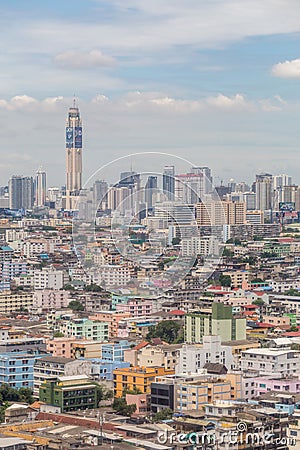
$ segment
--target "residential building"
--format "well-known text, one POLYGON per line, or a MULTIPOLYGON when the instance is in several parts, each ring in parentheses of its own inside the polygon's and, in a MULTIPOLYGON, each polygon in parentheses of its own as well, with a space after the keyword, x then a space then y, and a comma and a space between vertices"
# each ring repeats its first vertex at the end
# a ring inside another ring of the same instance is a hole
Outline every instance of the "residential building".
POLYGON ((174 370, 178 363, 178 359, 181 346, 180 344, 166 345, 151 345, 149 344, 144 346, 140 345, 124 351, 124 360, 129 362, 132 366, 147 367, 163 367, 168 370, 174 370))
POLYGON ((40 386, 39 397, 40 401, 52 406, 57 407, 58 412, 65 413, 80 410, 93 409, 97 408, 97 383, 85 375, 76 375, 67 377, 61 376, 46 381, 40 386))
POLYGON ((4 292, 0 292, 0 313, 7 314, 12 312, 21 311, 27 311, 32 309, 33 303, 33 293, 29 292, 24 292, 20 291, 16 292, 6 291, 2 291, 4 292))
POLYGON ((212 304, 212 308, 197 310, 186 314, 185 319, 185 341, 188 343, 201 343, 203 339, 203 336, 212 335, 220 335, 222 341, 235 340, 246 340, 246 319, 233 315, 232 308, 233 307, 225 305, 221 303, 216 302, 212 304))
POLYGON ((19 351, 15 352, 4 353, 0 354, 0 385, 7 384, 11 387, 17 389, 26 387, 27 388, 33 388, 34 376, 33 377, 34 369, 34 364, 36 360, 43 356, 43 355, 19 351))
POLYGON ((58 326, 60 331, 67 337, 81 337, 84 339, 91 339, 95 341, 109 341, 109 326, 108 322, 95 321, 85 318, 76 318, 78 319, 65 320, 61 321, 58 326))
POLYGON ((214 363, 223 364, 229 370, 235 369, 235 364, 232 352, 231 347, 227 346, 221 344, 221 336, 209 335, 211 336, 203 336, 203 344, 184 344, 179 351, 179 357, 178 364, 176 368, 176 373, 182 374, 185 373, 196 373, 203 369, 207 363, 214 363))
POLYGON ((38 314, 42 314, 42 311, 56 309, 67 308, 70 302, 70 292, 65 290, 51 289, 44 289, 42 290, 36 290, 33 295, 33 307, 38 314))
POLYGON ((90 375, 92 371, 92 365, 91 361, 82 359, 78 360, 73 359, 64 357, 45 356, 40 358, 35 362, 34 367, 34 386, 33 393, 38 397, 39 393, 39 389, 42 383, 54 377, 62 376, 85 375, 90 375))
POLYGON ((167 370, 162 367, 131 367, 127 368, 121 368, 117 369, 113 372, 114 376, 114 393, 115 397, 121 397, 124 391, 129 390, 136 390, 142 393, 150 393, 151 387, 151 383, 155 381, 155 376, 163 376, 174 373, 174 370, 167 370))
POLYGON ((241 359, 241 368, 243 371, 250 370, 258 371, 261 375, 278 376, 278 377, 285 376, 290 376, 299 374, 300 370, 300 351, 297 351, 289 349, 263 348, 258 348, 254 349, 250 349, 242 352, 241 359))

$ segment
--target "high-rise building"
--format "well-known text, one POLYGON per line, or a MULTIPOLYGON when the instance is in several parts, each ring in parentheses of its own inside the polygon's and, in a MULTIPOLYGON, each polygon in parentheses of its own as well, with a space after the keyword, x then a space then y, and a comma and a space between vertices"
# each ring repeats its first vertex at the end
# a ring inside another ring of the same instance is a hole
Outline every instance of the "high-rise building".
POLYGON ((9 209, 30 209, 33 207, 34 197, 34 193, 33 178, 31 177, 16 176, 12 176, 9 181, 9 209))
POLYGON ((203 166, 205 167, 192 167, 191 169, 191 173, 196 174, 201 174, 203 177, 203 194, 209 194, 212 190, 212 177, 211 170, 209 167, 203 166))
POLYGON ((204 194, 204 177, 202 173, 188 173, 186 174, 182 174, 176 175, 175 182, 175 196, 177 200, 182 201, 189 204, 195 204, 203 200, 204 194))
POLYGON ((73 106, 69 110, 66 122, 66 195, 78 195, 82 187, 82 123, 79 110, 74 101, 73 106))
POLYGON ((158 187, 157 181, 157 177, 155 176, 149 176, 146 183, 145 188, 145 201, 147 205, 148 210, 149 209, 153 207, 153 195, 157 190, 157 185, 158 187))
POLYGON ((107 206, 107 202, 108 184, 106 181, 101 180, 97 180, 94 182, 93 189, 93 201, 96 208, 101 210, 105 210, 107 206))
POLYGON ((273 197, 273 178, 271 174, 265 173, 263 174, 256 175, 255 187, 256 199, 256 210, 260 210, 264 211, 272 209, 273 197))
POLYGON ((282 175, 277 175, 273 176, 273 188, 274 190, 287 186, 291 186, 292 184, 292 177, 289 176, 285 174, 280 174, 282 175))
POLYGON ((163 178, 163 191, 166 195, 169 200, 174 200, 175 190, 175 167, 172 165, 168 166, 164 166, 163 178))
POLYGON ((43 169, 39 169, 36 174, 35 187, 35 205, 39 207, 40 206, 44 206, 46 201, 46 191, 47 187, 46 186, 46 173, 43 169))

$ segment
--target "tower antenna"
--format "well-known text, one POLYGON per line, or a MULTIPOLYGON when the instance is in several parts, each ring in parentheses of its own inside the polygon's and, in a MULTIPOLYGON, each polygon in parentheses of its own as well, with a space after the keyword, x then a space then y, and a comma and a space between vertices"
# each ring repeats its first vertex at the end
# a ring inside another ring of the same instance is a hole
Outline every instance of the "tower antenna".
POLYGON ((73 108, 76 108, 76 97, 74 92, 73 99, 73 108))

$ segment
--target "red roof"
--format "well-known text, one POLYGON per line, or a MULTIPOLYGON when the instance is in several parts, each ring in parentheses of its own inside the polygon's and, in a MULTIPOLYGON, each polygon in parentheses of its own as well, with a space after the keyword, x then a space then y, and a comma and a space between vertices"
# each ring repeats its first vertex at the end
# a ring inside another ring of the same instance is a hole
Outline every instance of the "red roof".
POLYGON ((251 305, 245 305, 243 306, 245 310, 246 309, 257 309, 257 305, 249 304, 251 305))
POLYGON ((295 331, 293 332, 287 332, 283 334, 283 336, 288 337, 300 337, 300 331, 295 332, 295 331))
POLYGON ((181 315, 181 316, 185 315, 185 311, 180 310, 176 309, 178 310, 174 310, 170 311, 170 314, 173 315, 181 315))
POLYGON ((257 322, 258 327, 261 328, 273 328, 276 326, 274 325, 269 323, 257 322))

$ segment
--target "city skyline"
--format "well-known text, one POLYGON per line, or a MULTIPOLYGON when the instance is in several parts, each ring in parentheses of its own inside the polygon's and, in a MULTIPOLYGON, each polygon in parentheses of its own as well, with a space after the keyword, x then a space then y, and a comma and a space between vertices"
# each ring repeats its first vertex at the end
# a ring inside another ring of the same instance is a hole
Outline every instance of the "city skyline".
POLYGON ((225 180, 236 178, 249 182, 259 172, 289 173, 297 183, 297 160, 300 136, 297 118, 300 111, 299 84, 300 77, 299 48, 299 3, 293 0, 275 2, 270 0, 263 5, 246 0, 239 9, 233 0, 205 3, 188 0, 184 3, 165 0, 162 4, 130 1, 124 5, 116 1, 74 1, 71 8, 55 2, 47 5, 31 0, 25 7, 21 1, 3 3, 2 28, 2 69, 0 97, 0 116, 2 132, 2 146, 0 172, 1 186, 14 173, 32 174, 41 164, 46 168, 50 185, 62 185, 64 178, 64 128, 62 124, 75 92, 85 125, 84 166, 84 182, 92 173, 95 167, 127 154, 144 151, 155 151, 183 155, 195 164, 211 167, 215 175, 225 180))

